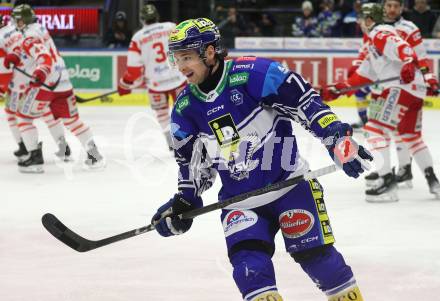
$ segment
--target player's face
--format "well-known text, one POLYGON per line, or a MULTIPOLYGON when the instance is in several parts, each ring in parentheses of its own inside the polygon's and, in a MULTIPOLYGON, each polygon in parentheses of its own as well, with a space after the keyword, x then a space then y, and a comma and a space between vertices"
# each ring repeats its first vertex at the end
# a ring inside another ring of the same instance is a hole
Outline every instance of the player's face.
POLYGON ((358 24, 360 25, 361 29, 364 34, 368 34, 370 31, 372 27, 375 23, 374 22, 371 18, 367 17, 368 18, 362 18, 358 19, 358 24))
POLYGON ((403 8, 402 7, 400 3, 400 1, 389 0, 384 2, 384 10, 385 16, 387 21, 393 21, 400 17, 403 8))
POLYGON ((18 29, 21 29, 25 27, 25 24, 23 20, 19 19, 15 19, 15 24, 18 29))
POLYGON ((182 51, 178 51, 173 54, 173 60, 178 69, 183 75, 187 77, 188 82, 192 84, 197 84, 202 83, 208 74, 209 70, 203 62, 197 52, 193 50, 186 50, 182 51))

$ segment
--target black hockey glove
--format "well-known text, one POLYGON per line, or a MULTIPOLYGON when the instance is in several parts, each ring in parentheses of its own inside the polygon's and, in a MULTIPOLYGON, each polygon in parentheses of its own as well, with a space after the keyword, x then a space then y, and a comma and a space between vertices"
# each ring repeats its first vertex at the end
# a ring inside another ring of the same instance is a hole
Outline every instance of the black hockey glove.
POLYGON ((201 206, 201 199, 200 202, 200 206, 196 206, 192 203, 184 199, 181 194, 175 194, 173 198, 159 208, 155 215, 152 218, 151 223, 156 226, 154 227, 160 235, 166 237, 174 235, 179 235, 184 233, 189 230, 193 222, 193 219, 181 219, 177 216, 180 214, 194 209, 201 206))
POLYGON ((362 145, 358 145, 356 141, 352 137, 352 133, 353 131, 350 125, 346 123, 337 123, 330 126, 324 139, 324 143, 332 159, 348 176, 356 178, 362 173, 364 172, 365 168, 360 162, 364 160, 372 161, 373 158, 369 151, 365 149, 362 145))

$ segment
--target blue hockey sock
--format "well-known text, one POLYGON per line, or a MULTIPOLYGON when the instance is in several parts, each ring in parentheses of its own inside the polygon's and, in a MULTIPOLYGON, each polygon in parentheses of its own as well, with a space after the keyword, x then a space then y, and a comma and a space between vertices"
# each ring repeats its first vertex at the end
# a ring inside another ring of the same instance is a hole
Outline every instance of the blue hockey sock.
POLYGON ((267 253, 259 251, 241 250, 231 256, 230 260, 233 267, 233 277, 242 295, 244 300, 250 300, 255 293, 259 294, 265 291, 276 290, 276 283, 274 269, 271 257, 267 253))
POLYGON ((367 112, 367 108, 358 108, 358 114, 360 118, 364 124, 368 121, 367 112))
POLYGON ((345 262, 342 255, 332 246, 327 246, 320 252, 304 260, 298 261, 303 269, 322 291, 327 291, 339 286, 350 281, 354 277, 350 267, 345 262))

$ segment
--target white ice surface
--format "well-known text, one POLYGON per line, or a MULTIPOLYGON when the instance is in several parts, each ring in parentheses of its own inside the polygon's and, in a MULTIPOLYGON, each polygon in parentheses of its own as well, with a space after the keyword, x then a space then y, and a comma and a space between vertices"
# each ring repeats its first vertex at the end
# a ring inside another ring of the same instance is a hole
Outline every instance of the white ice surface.
MULTIPOLYGON (((52 212, 74 231, 90 239, 98 239, 146 225, 158 207, 176 192, 176 165, 166 150, 159 128, 148 111, 140 107, 80 107, 82 119, 92 127, 99 147, 107 158, 108 168, 100 172, 84 171, 81 167, 84 155, 74 137, 67 136, 76 157, 76 163, 66 165, 54 163, 55 146, 44 125, 39 124, 46 162, 44 175, 22 174, 18 172, 12 153, 16 146, 10 134, 3 113, 0 121, 0 256, 0 301, 102 301, 189 300, 193 301, 220 300, 241 300, 240 295, 233 282, 218 211, 196 218, 191 231, 179 237, 163 238, 152 232, 85 253, 76 252, 57 241, 41 226, 40 217, 47 212, 52 212)), ((414 189, 400 191, 400 202, 390 204, 369 204, 364 201, 364 181, 348 178, 340 171, 320 179, 326 190, 325 198, 337 241, 336 245, 352 268, 366 301, 410 301, 439 300, 440 276, 440 201, 430 196, 424 177, 414 164, 414 189)), ((309 301, 326 299, 296 263, 285 253, 282 238, 278 236, 274 261, 279 290, 286 301, 309 301)), ((317 140, 300 129, 298 136, 300 150, 314 169, 331 163, 327 153, 317 140)), ((425 141, 433 153, 435 170, 440 173, 440 135, 438 131, 439 111, 426 111, 424 123, 425 141)), ((357 120, 353 109, 337 109, 338 114, 349 121, 357 120)), ((216 202, 217 184, 203 196, 206 204, 216 202)))

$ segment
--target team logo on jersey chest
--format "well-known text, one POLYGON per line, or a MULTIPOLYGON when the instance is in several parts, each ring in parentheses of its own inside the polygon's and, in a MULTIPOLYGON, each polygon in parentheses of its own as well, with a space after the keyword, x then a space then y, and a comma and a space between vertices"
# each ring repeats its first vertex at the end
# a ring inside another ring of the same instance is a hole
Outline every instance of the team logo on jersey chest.
POLYGON ((237 106, 242 104, 243 102, 243 94, 239 91, 237 89, 233 89, 232 91, 231 89, 231 95, 230 100, 237 106))
POLYGON ((217 140, 220 146, 229 145, 239 141, 240 137, 233 120, 231 114, 227 114, 208 122, 209 125, 217 140))
POLYGON ((175 106, 176 106, 175 109, 178 114, 182 114, 182 112, 184 109, 190 105, 189 97, 184 97, 177 102, 175 106))
POLYGON ((229 86, 231 87, 244 84, 247 83, 247 82, 249 78, 249 73, 245 72, 242 72, 231 75, 229 78, 229 86))

